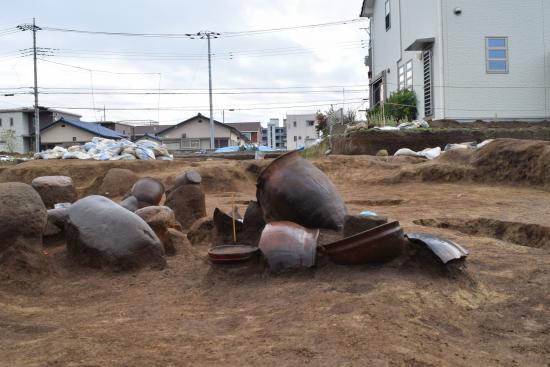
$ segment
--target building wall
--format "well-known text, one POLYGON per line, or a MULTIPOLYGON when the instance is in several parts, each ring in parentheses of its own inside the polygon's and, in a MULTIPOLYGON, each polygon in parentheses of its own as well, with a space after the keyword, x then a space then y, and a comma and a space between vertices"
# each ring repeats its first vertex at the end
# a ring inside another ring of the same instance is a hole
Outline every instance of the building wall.
POLYGON ((444 51, 446 63, 445 76, 447 86, 445 98, 446 102, 445 117, 452 119, 535 119, 548 117, 548 53, 550 49, 548 45, 550 34, 545 23, 550 22, 548 2, 539 0, 514 1, 510 0, 443 0, 443 22, 447 40, 444 51), (490 74, 486 73, 485 40, 486 36, 508 36, 509 72, 505 74, 490 74), (462 15, 458 16, 453 13, 456 6, 462 8, 462 15))
MULTIPOLYGON (((0 131, 12 129, 15 130, 15 147, 14 151, 18 153, 27 153, 29 148, 24 136, 29 134, 27 119, 27 116, 22 112, 7 112, 3 113, 0 113, 0 119, 3 121, 0 127, 0 131), (13 126, 10 125, 10 118, 13 118, 13 126)), ((7 149, 4 143, 0 150, 7 149)))
POLYGON ((287 135, 285 126, 279 127, 279 119, 270 119, 267 128, 262 129, 261 137, 262 139, 262 145, 269 147, 273 149, 282 150, 287 150, 287 135))
POLYGON ((390 0, 391 16, 391 27, 387 32, 385 25, 385 0, 376 0, 374 3, 374 14, 372 20, 371 36, 373 51, 373 64, 372 77, 377 78, 384 70, 391 69, 387 78, 391 81, 392 77, 397 74, 396 62, 400 59, 401 51, 400 31, 399 30, 399 0, 390 0))
POLYGON ((408 52, 404 51, 415 39, 435 37, 432 55, 433 119, 480 120, 542 119, 550 117, 550 3, 542 0, 526 0, 521 2, 509 0, 425 0, 408 1, 404 0, 391 0, 391 29, 386 32, 384 22, 384 0, 377 0, 374 4, 371 33, 373 48, 373 79, 389 68, 386 74, 385 96, 389 95, 398 88, 398 66, 412 59, 413 63, 413 84, 418 100, 418 116, 424 119, 423 70, 420 52, 408 52), (508 74, 491 74, 486 72, 486 57, 485 38, 491 36, 508 37, 509 69, 508 74), (457 6, 462 9, 462 15, 455 15, 454 10, 457 6))
POLYGON ((75 127, 68 124, 57 123, 51 127, 46 129, 41 132, 41 144, 46 145, 56 144, 59 145, 74 145, 78 143, 82 143, 90 141, 95 135, 91 133, 81 129, 75 127), (73 137, 76 137, 76 141, 73 140, 73 137))
MULTIPOLYGON (((442 45, 442 38, 440 32, 439 12, 440 4, 440 0, 416 0, 413 2, 404 0, 400 0, 401 14, 401 25, 402 49, 401 57, 397 64, 396 74, 391 77, 391 85, 388 86, 389 92, 393 92, 398 90, 398 67, 412 60, 413 64, 413 89, 417 96, 418 118, 426 118, 424 107, 424 67, 422 57, 422 51, 405 51, 405 49, 418 39, 431 38, 436 38, 432 50, 432 85, 439 85, 441 81, 437 72, 442 67, 441 60, 439 56, 442 45)), ((433 88, 432 99, 432 106, 436 114, 440 109, 442 102, 439 88, 433 88)))
POLYGON ((305 145, 307 140, 314 140, 318 138, 318 134, 315 128, 316 122, 316 115, 314 114, 303 114, 287 115, 285 127, 286 127, 287 137, 287 149, 294 150, 305 145), (313 122, 313 126, 308 126, 308 121, 313 122))
MULTIPOLYGON (((374 79, 385 71, 385 77, 384 94, 386 98, 399 89, 399 77, 398 68, 412 60, 413 64, 413 88, 417 96, 418 104, 418 117, 425 117, 424 109, 423 74, 422 51, 405 51, 416 39, 435 38, 432 54, 433 72, 432 76, 434 85, 439 84, 439 76, 437 72, 441 67, 441 59, 438 55, 441 47, 440 21, 439 12, 441 0, 417 0, 413 1, 399 0, 391 0, 391 27, 387 32, 385 26, 385 0, 377 0, 374 4, 374 12, 371 32, 373 51, 373 67, 372 74, 374 79)), ((433 105, 437 111, 442 102, 438 89, 434 87, 433 100, 433 105)))

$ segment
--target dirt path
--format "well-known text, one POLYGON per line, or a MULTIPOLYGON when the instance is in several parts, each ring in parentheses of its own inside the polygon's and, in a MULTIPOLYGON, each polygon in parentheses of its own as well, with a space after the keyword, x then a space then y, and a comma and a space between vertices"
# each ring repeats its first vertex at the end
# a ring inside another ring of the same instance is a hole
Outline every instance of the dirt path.
MULTIPOLYGON (((49 258, 57 273, 40 282, 14 279, 0 284, 0 366, 216 366, 220 365, 317 366, 547 366, 550 359, 550 238, 541 249, 520 245, 461 228, 448 229, 421 226, 413 222, 419 219, 480 218, 550 226, 550 196, 548 192, 527 187, 497 186, 458 183, 434 184, 413 182, 391 185, 375 185, 370 179, 393 175, 407 162, 381 162, 369 157, 339 157, 315 162, 333 178, 353 214, 368 209, 399 220, 407 231, 425 231, 443 235, 467 247, 471 252, 465 273, 446 273, 431 262, 402 258, 385 265, 337 266, 323 260, 315 270, 276 276, 263 272, 212 269, 202 256, 195 257, 186 252, 169 258, 167 270, 116 274, 75 267, 66 261, 63 247, 49 249, 49 258)), ((194 167, 212 175, 207 181, 208 214, 217 206, 228 209, 233 191, 243 207, 246 200, 254 198, 254 162, 193 162, 194 167), (227 181, 224 186, 215 182, 216 175, 227 181)), ((153 175, 169 180, 176 173, 192 165, 189 161, 170 164, 153 165, 138 174, 153 175)), ((77 185, 88 188, 95 177, 81 178, 77 185)), ((34 168, 27 167, 25 177, 33 175, 34 168)), ((196 249, 203 256, 208 248, 201 246, 196 249)))

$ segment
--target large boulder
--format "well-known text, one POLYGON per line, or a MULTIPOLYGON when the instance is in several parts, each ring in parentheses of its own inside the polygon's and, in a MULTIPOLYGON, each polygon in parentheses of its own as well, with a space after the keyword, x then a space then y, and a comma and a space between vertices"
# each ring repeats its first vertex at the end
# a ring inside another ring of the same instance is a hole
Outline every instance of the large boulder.
POLYGON ((199 185, 184 185, 177 188, 169 194, 166 200, 165 205, 171 208, 174 212, 177 220, 184 229, 188 229, 196 220, 206 216, 206 211, 205 196, 199 185))
POLYGON ((47 220, 47 214, 45 206, 38 193, 30 186, 23 183, 10 182, 6 183, 0 183, 0 253, 11 247, 18 240, 23 241, 32 246, 42 247, 42 236, 47 220))
POLYGON ((54 205, 58 203, 71 203, 77 200, 77 193, 73 182, 71 178, 67 176, 44 176, 33 179, 31 186, 38 192, 44 203, 47 208, 54 208, 54 205))
POLYGON ((70 207, 66 229, 67 249, 70 256, 81 264, 96 267, 108 267, 118 270, 130 269, 148 265, 158 268, 164 268, 166 264, 162 244, 156 234, 144 220, 134 213, 129 211, 107 198, 95 195, 81 199, 70 207))
POLYGON ((164 206, 150 206, 136 210, 135 214, 142 218, 153 230, 162 242, 166 255, 172 255, 176 253, 176 247, 172 242, 172 238, 167 231, 171 228, 180 231, 182 230, 181 226, 176 219, 173 211, 171 208, 164 206))
POLYGON ((134 184, 138 179, 137 175, 132 171, 128 169, 112 168, 105 175, 103 179, 102 184, 99 191, 101 195, 109 197, 114 197, 124 195, 128 193, 131 189, 134 184))

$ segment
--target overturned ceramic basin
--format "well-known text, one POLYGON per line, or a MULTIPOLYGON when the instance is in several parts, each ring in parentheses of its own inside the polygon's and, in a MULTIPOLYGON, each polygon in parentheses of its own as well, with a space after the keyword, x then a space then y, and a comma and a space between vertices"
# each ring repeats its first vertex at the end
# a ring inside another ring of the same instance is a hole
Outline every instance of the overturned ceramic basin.
POLYGON ((271 271, 278 271, 303 267, 310 267, 315 265, 317 241, 319 234, 319 229, 307 229, 295 223, 285 221, 280 222, 273 222, 266 225, 262 232, 259 244, 259 248, 267 260, 271 271))
POLYGON ((309 228, 342 229, 346 210, 345 204, 332 183, 324 173, 305 159, 301 157, 297 151, 293 151, 277 158, 260 173, 257 182, 257 199, 263 211, 266 222, 279 221, 290 221, 309 228))
POLYGON ((360 264, 374 262, 385 262, 393 259, 402 253, 404 246, 404 234, 398 221, 387 223, 371 229, 329 244, 322 246, 326 253, 333 262, 340 264, 360 264))
POLYGON ((157 206, 160 202, 165 191, 164 185, 159 180, 149 177, 145 177, 147 178, 142 178, 137 181, 132 188, 130 195, 134 196, 137 199, 139 208, 147 206, 157 206))
POLYGON ((451 261, 464 259, 469 254, 467 250, 458 244, 450 240, 442 238, 432 234, 424 233, 407 233, 406 236, 411 242, 417 243, 425 246, 431 251, 445 264, 451 261))

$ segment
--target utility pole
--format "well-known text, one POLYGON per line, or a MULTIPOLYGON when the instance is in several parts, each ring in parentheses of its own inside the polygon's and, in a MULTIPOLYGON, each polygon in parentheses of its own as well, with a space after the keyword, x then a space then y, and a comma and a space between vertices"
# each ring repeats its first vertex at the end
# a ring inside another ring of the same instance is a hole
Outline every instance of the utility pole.
POLYGON ((33 49, 34 71, 34 96, 35 102, 34 106, 35 126, 35 153, 40 152, 40 122, 38 100, 38 92, 37 69, 37 62, 36 39, 36 32, 37 28, 35 24, 35 18, 33 18, 33 25, 32 29, 33 33, 33 49))
POLYGON ((212 82, 211 54, 211 38, 218 38, 221 34, 216 32, 208 31, 202 31, 195 34, 185 34, 191 39, 199 38, 202 39, 207 39, 208 45, 208 62, 209 84, 209 94, 210 116, 210 148, 214 149, 215 147, 214 126, 213 111, 212 82))
POLYGON ((106 119, 106 109, 104 104, 103 113, 103 120, 105 123, 106 119))
MULTIPOLYGON (((210 122, 210 148, 215 149, 214 127, 213 110, 212 83, 211 57, 211 39, 220 37, 220 33, 208 31, 202 31, 198 33, 195 36, 201 39, 207 39, 208 45, 208 62, 209 84, 209 88, 210 122)), ((193 39, 196 37, 191 37, 189 38, 193 39)))
POLYGON ((35 138, 35 153, 38 153, 40 150, 40 120, 39 115, 38 92, 37 69, 37 57, 36 36, 36 32, 41 29, 35 25, 35 19, 34 17, 32 25, 28 24, 23 24, 16 27, 22 31, 32 30, 33 34, 33 51, 34 73, 34 116, 35 138))

